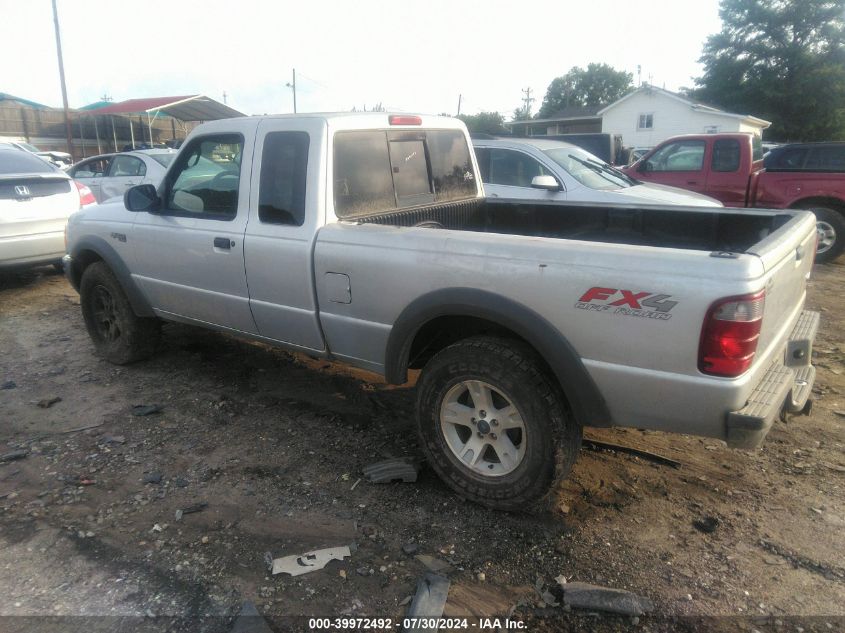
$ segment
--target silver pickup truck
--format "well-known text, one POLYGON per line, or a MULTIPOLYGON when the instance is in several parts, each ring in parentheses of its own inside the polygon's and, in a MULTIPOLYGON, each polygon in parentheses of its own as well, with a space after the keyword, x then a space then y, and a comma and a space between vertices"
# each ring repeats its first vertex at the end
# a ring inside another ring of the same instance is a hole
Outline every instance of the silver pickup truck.
POLYGON ((544 495, 556 479, 567 474, 577 455, 583 427, 629 426, 720 438, 735 447, 757 447, 780 412, 806 411, 815 372, 809 361, 819 315, 803 310, 806 282, 813 264, 816 235, 814 216, 809 212, 496 200, 485 200, 469 138, 461 122, 450 118, 372 113, 241 118, 203 124, 190 134, 158 189, 146 184, 127 190, 123 204, 107 204, 75 213, 68 222, 67 276, 80 293, 83 316, 97 352, 119 365, 142 359, 154 351, 161 321, 178 321, 227 332, 319 357, 337 359, 382 375, 392 384, 406 383, 411 369, 422 369, 417 382, 417 420, 422 447, 435 471, 460 495, 495 508, 515 509, 544 495))

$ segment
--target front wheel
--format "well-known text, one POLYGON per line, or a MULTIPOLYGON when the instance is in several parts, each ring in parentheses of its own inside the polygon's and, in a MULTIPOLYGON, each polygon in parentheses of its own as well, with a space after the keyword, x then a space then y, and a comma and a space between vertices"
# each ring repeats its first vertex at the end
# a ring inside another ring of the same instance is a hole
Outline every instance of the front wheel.
POLYGON ((155 350, 159 339, 160 325, 157 319, 139 317, 135 314, 127 297, 120 283, 104 262, 96 262, 86 268, 81 280, 80 289, 80 303, 87 330, 98 354, 110 362, 119 365, 127 364, 150 356, 155 350))
POLYGON ((816 214, 818 238, 818 244, 816 254, 816 263, 824 263, 835 261, 845 250, 845 218, 838 210, 826 207, 811 207, 807 209, 816 214))
POLYGON ((530 504, 546 494, 555 481, 568 473, 575 461, 581 443, 581 428, 567 415, 560 391, 543 370, 541 361, 533 350, 518 341, 488 337, 474 337, 451 345, 434 356, 425 367, 418 388, 417 417, 421 443, 431 465, 445 483, 467 499, 495 509, 515 510, 530 504))

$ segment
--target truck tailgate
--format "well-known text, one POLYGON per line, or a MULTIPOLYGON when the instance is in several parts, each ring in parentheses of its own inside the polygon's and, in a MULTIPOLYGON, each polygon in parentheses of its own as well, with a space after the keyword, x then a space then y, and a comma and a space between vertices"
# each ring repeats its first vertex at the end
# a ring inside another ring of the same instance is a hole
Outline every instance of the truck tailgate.
POLYGON ((759 256, 764 268, 765 292, 765 309, 757 356, 759 362, 768 363, 779 350, 795 324, 803 307, 807 282, 813 265, 816 235, 815 218, 810 212, 800 212, 784 225, 750 249, 749 253, 759 256))

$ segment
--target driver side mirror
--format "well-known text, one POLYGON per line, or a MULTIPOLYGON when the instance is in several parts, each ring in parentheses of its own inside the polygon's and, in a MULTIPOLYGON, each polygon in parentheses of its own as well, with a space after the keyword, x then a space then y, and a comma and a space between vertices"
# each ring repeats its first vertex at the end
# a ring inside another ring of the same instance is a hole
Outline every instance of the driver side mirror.
POLYGON ((155 186, 148 184, 143 184, 129 188, 124 195, 124 205, 127 210, 135 212, 153 212, 159 209, 161 202, 158 196, 155 186))
POLYGON ((653 163, 649 160, 644 160, 638 168, 637 171, 642 172, 648 172, 653 171, 654 167, 653 163))
POLYGON ((540 175, 533 178, 531 182, 531 187, 534 188, 555 192, 553 191, 560 191, 562 187, 553 176, 547 175, 540 175))

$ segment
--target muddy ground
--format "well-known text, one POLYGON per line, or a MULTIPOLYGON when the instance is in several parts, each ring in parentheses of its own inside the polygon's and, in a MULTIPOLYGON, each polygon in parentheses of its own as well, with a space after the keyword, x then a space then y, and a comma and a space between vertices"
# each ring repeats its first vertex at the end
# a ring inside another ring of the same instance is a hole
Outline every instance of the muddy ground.
POLYGON ((845 627, 845 353, 843 266, 820 266, 809 289, 809 307, 823 311, 815 355, 819 370, 812 416, 777 422, 762 450, 732 451, 719 441, 635 430, 588 431, 586 437, 648 450, 678 461, 678 469, 624 453, 583 449, 571 476, 556 492, 549 507, 519 514, 496 513, 460 500, 423 465, 418 482, 374 486, 361 479, 364 465, 389 457, 420 456, 413 424, 414 386, 392 388, 367 375, 199 329, 167 324, 162 352, 153 359, 120 369, 93 356, 74 290, 51 268, 0 276, 0 454, 23 450, 27 456, 0 464, 0 631, 140 630, 229 631, 244 601, 254 602, 274 631, 308 629, 308 617, 378 616, 399 622, 425 568, 417 553, 447 564, 451 584, 446 615, 506 616, 530 630, 644 630, 844 631, 845 627), (565 610, 540 596, 560 577, 633 591, 654 601, 654 614, 636 619, 565 610), (265 558, 355 543, 351 557, 298 577, 268 575, 265 558), (161 405, 161 411, 144 417, 131 414, 134 405, 161 405), (177 520, 177 510, 204 503, 208 505, 177 520))

